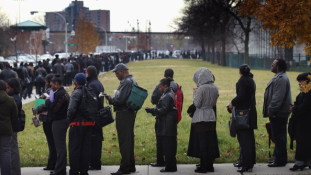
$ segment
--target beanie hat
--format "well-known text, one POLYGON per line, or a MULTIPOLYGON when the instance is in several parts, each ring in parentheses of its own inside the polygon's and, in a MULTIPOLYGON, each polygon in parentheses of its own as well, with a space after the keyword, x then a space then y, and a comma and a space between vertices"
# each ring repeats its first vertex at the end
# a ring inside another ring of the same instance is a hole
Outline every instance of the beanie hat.
POLYGON ((77 73, 74 78, 74 79, 78 84, 83 85, 86 83, 86 77, 84 73, 77 73))

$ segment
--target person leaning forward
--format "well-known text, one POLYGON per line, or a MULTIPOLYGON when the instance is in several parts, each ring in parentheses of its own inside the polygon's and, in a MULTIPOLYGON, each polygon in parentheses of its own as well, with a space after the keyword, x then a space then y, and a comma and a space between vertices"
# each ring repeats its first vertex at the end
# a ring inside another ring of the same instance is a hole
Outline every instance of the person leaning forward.
POLYGON ((119 63, 111 72, 115 72, 116 77, 120 80, 120 84, 116 92, 114 97, 109 96, 111 95, 106 95, 106 99, 108 100, 110 104, 114 106, 114 110, 116 113, 116 127, 118 135, 119 146, 122 159, 121 160, 120 166, 117 172, 112 173, 110 174, 115 175, 128 174, 132 172, 136 172, 134 154, 134 127, 136 115, 136 112, 128 107, 126 104, 126 102, 130 94, 133 83, 137 84, 134 78, 129 73, 127 66, 123 63, 119 63))

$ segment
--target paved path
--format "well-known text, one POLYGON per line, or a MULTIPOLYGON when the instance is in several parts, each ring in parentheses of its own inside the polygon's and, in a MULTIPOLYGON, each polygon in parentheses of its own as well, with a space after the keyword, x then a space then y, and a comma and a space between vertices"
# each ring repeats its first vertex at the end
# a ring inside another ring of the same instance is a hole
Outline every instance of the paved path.
MULTIPOLYGON (((298 170, 293 172, 289 170, 293 165, 293 163, 288 163, 285 167, 281 167, 271 168, 267 167, 267 164, 256 164, 252 172, 246 172, 243 174, 252 175, 296 175, 311 174, 311 169, 306 168, 302 171, 298 170)), ((193 164, 177 164, 178 171, 173 173, 159 173, 161 167, 153 167, 146 165, 136 165, 137 173, 130 173, 133 175, 200 175, 200 173, 194 173, 195 165, 193 164)), ((212 175, 241 175, 242 173, 236 172, 237 168, 236 168, 231 164, 226 163, 224 164, 214 164, 215 172, 210 172, 205 174, 212 175)), ((44 167, 22 167, 22 175, 49 175, 51 171, 45 171, 41 169, 44 167)), ((102 171, 89 171, 89 175, 95 175, 99 174, 104 175, 110 175, 111 172, 115 172, 120 166, 115 165, 113 166, 102 166, 102 171)), ((69 171, 69 167, 67 167, 67 172, 69 171)))

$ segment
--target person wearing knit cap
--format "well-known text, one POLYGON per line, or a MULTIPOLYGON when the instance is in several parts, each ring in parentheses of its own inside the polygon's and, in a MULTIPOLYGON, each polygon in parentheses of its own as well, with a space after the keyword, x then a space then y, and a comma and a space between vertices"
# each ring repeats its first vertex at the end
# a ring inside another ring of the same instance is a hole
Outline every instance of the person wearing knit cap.
POLYGON ((69 153, 69 163, 70 167, 69 174, 73 175, 80 174, 88 174, 89 163, 90 159, 91 147, 91 138, 93 126, 95 125, 95 122, 90 120, 86 120, 82 114, 82 109, 79 104, 82 104, 83 97, 83 93, 85 93, 86 89, 85 85, 86 81, 86 77, 84 73, 79 73, 74 76, 74 81, 75 87, 72 93, 69 104, 67 112, 67 117, 69 121, 69 147, 68 145, 69 153))

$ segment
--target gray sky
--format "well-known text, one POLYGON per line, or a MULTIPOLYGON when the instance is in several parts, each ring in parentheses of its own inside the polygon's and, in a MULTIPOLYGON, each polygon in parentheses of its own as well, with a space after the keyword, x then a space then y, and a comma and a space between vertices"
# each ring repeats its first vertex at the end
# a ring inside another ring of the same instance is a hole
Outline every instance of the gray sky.
MULTIPOLYGON (((89 8, 91 10, 110 10, 111 31, 130 31, 130 26, 137 28, 137 18, 139 21, 139 27, 141 31, 145 31, 147 20, 151 20, 151 30, 154 32, 169 32, 174 30, 168 25, 172 24, 173 19, 180 16, 181 9, 184 7, 184 0, 84 0, 84 6, 89 8)), ((34 16, 30 15, 30 11, 44 11, 42 12, 61 11, 63 10, 73 1, 69 0, 0 0, 0 4, 1 12, 6 13, 9 17, 11 25, 17 22, 22 22, 28 20, 32 20, 34 16)))

